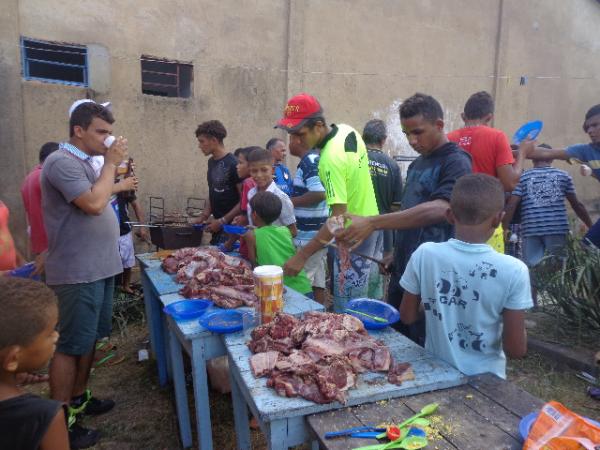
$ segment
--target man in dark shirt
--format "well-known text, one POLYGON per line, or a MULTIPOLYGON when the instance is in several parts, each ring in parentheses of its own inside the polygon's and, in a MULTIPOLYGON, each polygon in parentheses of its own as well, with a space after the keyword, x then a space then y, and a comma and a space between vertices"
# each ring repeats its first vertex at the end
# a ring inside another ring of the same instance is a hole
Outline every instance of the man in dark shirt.
MULTIPOLYGON (((440 104, 433 97, 418 93, 405 101, 399 109, 402 128, 408 139, 409 143, 420 155, 409 167, 404 191, 401 202, 401 211, 377 216, 366 217, 350 216, 353 224, 340 234, 337 238, 348 242, 361 241, 375 230, 397 229, 394 257, 388 294, 388 303, 399 307, 403 293, 399 282, 410 257, 419 245, 425 242, 444 242, 453 236, 453 227, 445 220, 451 192, 457 179, 471 171, 471 157, 454 143, 449 142, 444 132, 443 112, 440 104)), ((424 342, 424 326, 423 322, 409 327, 401 325, 397 329, 421 344, 424 342)))
POLYGON ((242 180, 238 177, 236 168, 238 159, 224 148, 223 140, 227 135, 226 129, 219 120, 211 120, 201 124, 195 129, 200 149, 205 156, 209 156, 207 176, 209 195, 207 206, 201 215, 196 219, 195 223, 207 223, 206 230, 213 234, 211 244, 215 245, 224 242, 227 237, 222 231, 222 226, 231 222, 234 217, 240 214, 240 201, 242 185, 242 180))
MULTIPOLYGON (((392 212, 394 206, 399 207, 402 193, 402 181, 398 164, 390 157, 382 151, 387 138, 387 132, 385 124, 381 119, 373 119, 366 123, 363 132, 363 139, 367 147, 370 171, 379 212, 379 214, 386 214, 392 212)), ((393 230, 384 230, 383 237, 383 252, 384 256, 390 254, 393 248, 393 230)))

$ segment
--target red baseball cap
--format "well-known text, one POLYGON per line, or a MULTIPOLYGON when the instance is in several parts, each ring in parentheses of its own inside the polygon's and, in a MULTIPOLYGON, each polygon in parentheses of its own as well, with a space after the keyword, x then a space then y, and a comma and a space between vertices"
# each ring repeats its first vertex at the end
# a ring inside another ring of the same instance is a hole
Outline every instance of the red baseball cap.
POLYGON ((276 128, 280 128, 290 132, 294 132, 302 128, 308 119, 314 118, 322 115, 322 108, 316 98, 306 93, 300 93, 289 99, 284 110, 284 116, 277 123, 276 128))

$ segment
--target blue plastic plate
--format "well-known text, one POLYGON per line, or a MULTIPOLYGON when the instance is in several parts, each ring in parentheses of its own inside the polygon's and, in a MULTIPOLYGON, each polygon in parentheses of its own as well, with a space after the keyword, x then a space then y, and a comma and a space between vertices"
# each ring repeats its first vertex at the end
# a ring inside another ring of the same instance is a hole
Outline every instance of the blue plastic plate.
POLYGON ((35 263, 31 262, 24 265, 9 272, 9 275, 13 277, 28 278, 38 281, 40 280, 40 276, 38 275, 31 277, 32 272, 35 270, 35 263))
POLYGON ((180 301, 169 304, 162 310, 167 314, 171 315, 176 320, 192 320, 201 317, 209 307, 213 304, 212 301, 205 299, 189 299, 180 301))
POLYGON ((242 235, 247 232, 247 228, 243 226, 231 225, 223 225, 223 229, 226 233, 231 234, 242 235))
POLYGON ((378 300, 364 298, 360 299, 355 299, 348 302, 346 308, 366 313, 378 317, 388 320, 385 322, 380 322, 358 313, 346 312, 362 321, 366 329, 376 330, 384 328, 399 321, 400 319, 400 315, 397 309, 386 303, 378 300))
MULTIPOLYGON (((519 424, 519 432, 523 440, 526 439, 532 427, 538 416, 539 412, 532 412, 522 418, 519 424)), ((585 417, 583 418, 593 425, 600 427, 600 423, 589 418, 585 417)))
POLYGON ((203 230, 205 228, 206 224, 202 223, 195 223, 197 224, 193 224, 192 227, 197 230, 203 230))
POLYGON ((242 330, 243 326, 243 313, 237 310, 214 309, 216 310, 208 312, 199 319, 200 325, 212 332, 219 333, 233 333, 242 330))
POLYGON ((540 133, 543 127, 543 122, 538 120, 526 123, 519 128, 515 133, 513 137, 513 144, 518 145, 526 138, 532 139, 536 139, 540 133))

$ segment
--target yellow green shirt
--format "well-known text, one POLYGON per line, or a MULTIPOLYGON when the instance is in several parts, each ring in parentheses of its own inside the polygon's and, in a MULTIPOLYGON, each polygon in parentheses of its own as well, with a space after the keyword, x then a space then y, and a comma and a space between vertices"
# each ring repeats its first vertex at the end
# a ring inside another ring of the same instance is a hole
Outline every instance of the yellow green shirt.
POLYGON ((319 176, 326 191, 326 201, 329 206, 336 204, 346 204, 347 212, 361 216, 378 215, 378 209, 370 174, 366 147, 359 133, 348 125, 341 124, 333 125, 330 132, 318 146, 321 150, 319 166, 319 176))

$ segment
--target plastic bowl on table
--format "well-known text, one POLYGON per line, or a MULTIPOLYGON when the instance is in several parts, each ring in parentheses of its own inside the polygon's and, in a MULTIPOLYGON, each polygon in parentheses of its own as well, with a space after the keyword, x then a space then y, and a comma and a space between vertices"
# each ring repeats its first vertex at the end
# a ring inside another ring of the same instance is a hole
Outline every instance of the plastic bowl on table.
POLYGON ((24 265, 9 272, 9 275, 13 277, 28 278, 38 281, 40 280, 40 276, 38 275, 32 277, 31 275, 35 269, 35 263, 31 262, 24 265))
POLYGON ((382 322, 372 319, 365 315, 355 312, 346 311, 346 313, 354 316, 362 321, 366 329, 375 330, 382 329, 399 321, 400 319, 400 315, 398 310, 392 306, 384 302, 377 300, 365 298, 355 299, 348 302, 346 309, 357 311, 381 318, 386 320, 386 322, 382 322))
POLYGON ((164 307, 163 311, 167 314, 171 315, 175 320, 189 320, 196 319, 202 316, 210 306, 212 306, 213 302, 207 299, 186 299, 188 300, 183 300, 172 303, 164 307))
MULTIPOLYGON (((532 412, 522 418, 519 424, 519 432, 523 440, 526 440, 532 427, 538 416, 539 412, 532 412)), ((593 425, 600 427, 600 423, 584 416, 584 419, 593 425)))
POLYGON ((215 309, 214 311, 208 312, 199 319, 200 325, 212 332, 219 333, 231 333, 239 331, 243 329, 243 312, 241 311, 229 309, 215 309))
POLYGON ((247 230, 247 228, 243 226, 234 225, 226 224, 228 225, 223 225, 223 229, 226 233, 230 234, 241 235, 245 234, 247 230))
POLYGON ((539 120, 527 122, 518 129, 513 136, 513 144, 518 145, 526 138, 534 140, 540 133, 543 127, 543 122, 539 120))

